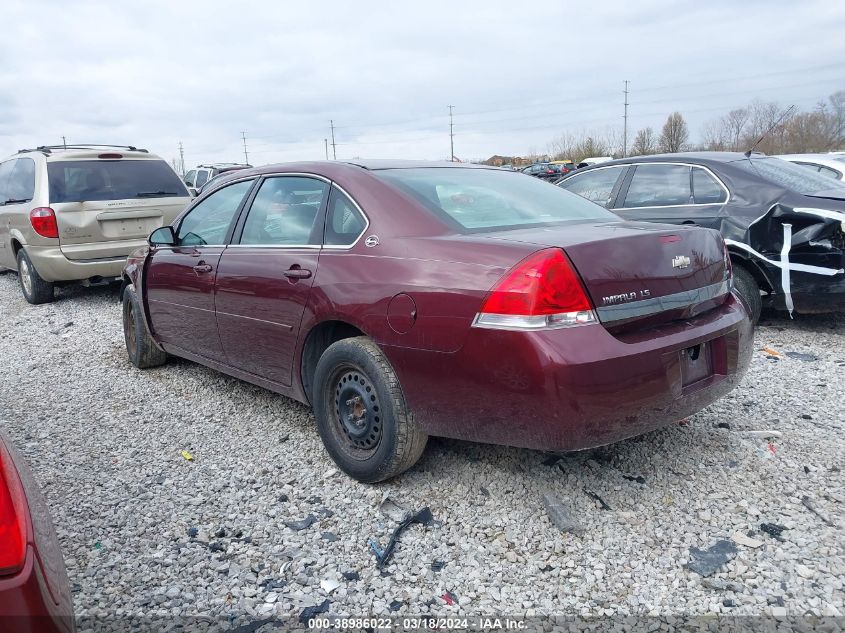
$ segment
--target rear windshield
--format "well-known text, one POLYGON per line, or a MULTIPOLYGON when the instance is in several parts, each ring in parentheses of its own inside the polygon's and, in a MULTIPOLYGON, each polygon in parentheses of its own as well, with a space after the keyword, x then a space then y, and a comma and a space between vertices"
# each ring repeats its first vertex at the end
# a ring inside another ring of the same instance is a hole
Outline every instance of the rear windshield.
POLYGON ((499 170, 456 168, 417 168, 407 169, 380 170, 375 172, 379 177, 411 195, 438 216, 448 218, 467 230, 479 230, 516 227, 576 220, 618 220, 618 217, 601 207, 563 189, 524 174, 499 170))
POLYGON ((79 161, 57 161, 48 163, 47 168, 51 203, 116 200, 167 197, 185 197, 189 195, 183 183, 167 163, 162 160, 83 160, 79 161))
POLYGON ((778 158, 753 158, 735 162, 734 164, 746 170, 756 174, 787 189, 807 195, 839 188, 845 189, 845 184, 803 167, 778 158))

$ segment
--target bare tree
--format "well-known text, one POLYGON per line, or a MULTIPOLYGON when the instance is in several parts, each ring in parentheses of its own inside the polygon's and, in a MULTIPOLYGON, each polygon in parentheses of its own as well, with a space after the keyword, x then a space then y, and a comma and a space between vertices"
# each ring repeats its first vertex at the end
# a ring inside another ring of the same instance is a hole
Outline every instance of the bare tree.
POLYGON ((652 127, 646 127, 637 132, 631 148, 632 155, 645 155, 657 153, 657 138, 652 127))
POLYGON ((665 152, 670 153, 679 152, 687 144, 689 137, 689 133, 687 125, 680 112, 674 112, 668 117, 666 122, 663 127, 659 142, 660 149, 665 152))

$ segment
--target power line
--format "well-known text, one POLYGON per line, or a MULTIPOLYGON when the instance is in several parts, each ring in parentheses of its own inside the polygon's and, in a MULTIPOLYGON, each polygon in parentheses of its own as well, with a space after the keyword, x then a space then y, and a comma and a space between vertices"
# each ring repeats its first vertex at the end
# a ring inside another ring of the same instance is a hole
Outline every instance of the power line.
POLYGON ((246 140, 245 132, 243 131, 242 132, 243 145, 244 149, 245 164, 249 164, 249 163, 246 140))

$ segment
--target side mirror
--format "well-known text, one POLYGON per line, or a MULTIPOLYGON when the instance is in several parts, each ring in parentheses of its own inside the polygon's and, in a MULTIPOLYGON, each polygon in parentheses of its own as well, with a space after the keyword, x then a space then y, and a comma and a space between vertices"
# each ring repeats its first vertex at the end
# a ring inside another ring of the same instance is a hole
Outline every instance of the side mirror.
POLYGON ((170 226, 164 226, 157 229, 151 233, 148 239, 149 246, 176 246, 176 237, 172 227, 170 226))

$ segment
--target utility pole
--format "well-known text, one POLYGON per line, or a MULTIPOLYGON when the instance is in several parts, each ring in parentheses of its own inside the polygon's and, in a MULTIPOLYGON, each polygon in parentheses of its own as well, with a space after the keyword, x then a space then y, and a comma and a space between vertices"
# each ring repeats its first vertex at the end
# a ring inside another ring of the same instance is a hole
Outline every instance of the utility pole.
POLYGON ((66 138, 64 135, 62 136, 64 149, 67 149, 66 138))
POLYGON ((242 130, 242 136, 244 149, 245 163, 245 164, 249 164, 247 149, 246 139, 244 130, 243 132, 242 130))
POLYGON ((325 157, 327 161, 328 159, 328 139, 324 138, 325 152, 325 157))
POLYGON ((181 175, 184 179, 185 174, 184 155, 183 147, 183 143, 180 141, 178 146, 179 150, 180 158, 180 163, 179 163, 181 175))
POLYGON ((629 81, 625 79, 624 84, 624 113, 623 120, 624 118, 623 133, 623 152, 622 156, 623 158, 627 156, 627 133, 628 111, 628 95, 629 93, 628 89, 629 81))
POLYGON ((454 146, 453 120, 453 105, 449 105, 450 127, 450 161, 453 162, 455 161, 454 146))
POLYGON ((331 143, 333 152, 333 159, 336 160, 336 146, 334 133, 334 129, 333 120, 330 120, 331 133, 331 137, 332 141, 331 143))

